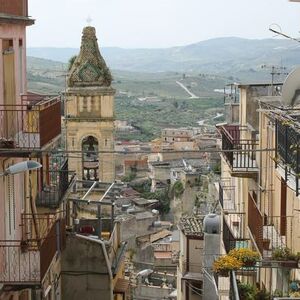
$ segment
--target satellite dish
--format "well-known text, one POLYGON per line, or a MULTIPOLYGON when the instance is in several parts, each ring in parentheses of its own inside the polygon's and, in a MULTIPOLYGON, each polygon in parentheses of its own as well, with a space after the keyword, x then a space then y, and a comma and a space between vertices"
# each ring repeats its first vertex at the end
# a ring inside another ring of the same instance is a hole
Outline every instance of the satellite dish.
POLYGON ((282 88, 282 97, 283 101, 286 106, 293 106, 300 95, 300 67, 299 67, 290 72, 285 81, 282 88))

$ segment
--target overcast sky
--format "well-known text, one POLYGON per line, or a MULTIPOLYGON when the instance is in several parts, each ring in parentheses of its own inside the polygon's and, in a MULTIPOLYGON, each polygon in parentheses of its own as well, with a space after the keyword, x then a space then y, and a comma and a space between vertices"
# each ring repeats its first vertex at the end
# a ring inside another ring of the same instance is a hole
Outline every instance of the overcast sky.
POLYGON ((149 47, 154 48, 184 45, 216 37, 235 36, 249 38, 270 38, 274 36, 268 31, 269 25, 273 23, 279 24, 284 32, 298 37, 300 28, 300 3, 293 3, 286 0, 29 0, 29 14, 36 19, 36 24, 28 29, 27 46, 79 47, 82 28, 87 25, 87 19, 89 15, 93 20, 90 24, 96 27, 100 46, 115 46, 127 48, 134 48, 149 47))

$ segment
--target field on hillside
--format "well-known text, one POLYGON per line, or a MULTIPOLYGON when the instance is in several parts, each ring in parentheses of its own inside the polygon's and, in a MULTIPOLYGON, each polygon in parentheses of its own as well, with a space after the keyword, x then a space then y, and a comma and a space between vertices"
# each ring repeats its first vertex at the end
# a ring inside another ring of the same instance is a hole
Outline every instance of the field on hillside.
POLYGON ((201 120, 207 120, 206 124, 213 126, 217 123, 223 121, 223 116, 217 119, 213 119, 217 113, 223 113, 223 98, 195 99, 188 99, 182 100, 166 99, 159 102, 152 103, 142 102, 132 97, 116 97, 116 116, 118 120, 125 120, 129 122, 141 132, 138 135, 134 134, 122 135, 123 139, 138 139, 146 141, 154 138, 160 136, 162 128, 171 127, 190 127, 188 126, 198 127, 197 122, 201 120))
MULTIPOLYGON (((135 134, 121 135, 125 139, 133 139, 138 138, 144 140, 149 140, 159 135, 162 128, 167 127, 197 126, 197 121, 204 119, 210 119, 206 122, 213 124, 221 119, 211 120, 217 113, 222 113, 223 109, 222 100, 222 94, 213 91, 216 89, 222 89, 227 82, 230 82, 230 78, 212 75, 202 74, 172 72, 154 73, 140 73, 142 72, 112 71, 114 77, 113 86, 117 91, 116 98, 116 119, 120 120, 124 120, 133 125, 142 133, 138 136, 135 134), (191 94, 195 96, 195 99, 191 98, 191 94)), ((37 58, 29 57, 27 70, 29 83, 28 86, 30 91, 47 94, 59 93, 65 89, 67 68, 67 64, 37 58)))

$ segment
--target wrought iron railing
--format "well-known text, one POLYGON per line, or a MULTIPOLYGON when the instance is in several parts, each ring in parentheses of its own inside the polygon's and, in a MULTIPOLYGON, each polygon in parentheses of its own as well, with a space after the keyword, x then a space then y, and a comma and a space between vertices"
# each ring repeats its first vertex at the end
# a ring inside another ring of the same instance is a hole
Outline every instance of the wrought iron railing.
POLYGON ((257 247, 263 258, 268 259, 272 259, 273 253, 275 249, 287 247, 288 241, 292 241, 293 231, 293 216, 270 216, 262 214, 257 204, 251 195, 249 193, 248 210, 248 225, 252 235, 257 247))
POLYGON ((51 207, 53 208, 58 207, 63 200, 67 192, 75 182, 75 173, 68 170, 68 161, 66 160, 63 164, 59 170, 46 171, 42 171, 43 177, 43 181, 37 194, 36 201, 36 205, 44 207, 51 207))
POLYGON ((65 219, 58 219, 53 215, 44 215, 36 215, 32 216, 28 215, 23 215, 22 220, 23 233, 24 235, 22 240, 0 240, 0 283, 12 285, 36 285, 41 283, 56 253, 62 251, 65 244, 65 219), (35 222, 37 225, 38 231, 34 230, 35 226, 35 222))
POLYGON ((251 139, 246 139, 242 138, 242 131, 246 132, 249 130, 245 127, 241 127, 240 125, 227 125, 218 127, 220 132, 222 136, 222 145, 223 155, 225 159, 229 165, 232 171, 240 172, 257 171, 257 166, 256 159, 255 150, 257 143, 256 138, 252 137, 255 133, 251 131, 251 139))
POLYGON ((227 253, 231 250, 235 248, 243 248, 248 246, 248 243, 249 239, 245 238, 245 213, 232 213, 228 214, 225 214, 223 218, 223 230, 222 235, 224 246, 225 249, 227 253))
MULTIPOLYGON (((300 129, 296 130, 296 128, 292 126, 292 122, 286 121, 282 121, 276 120, 276 131, 277 149, 277 153, 285 165, 286 171, 288 166, 290 168, 294 171, 289 174, 293 173, 295 177, 296 189, 296 193, 298 197, 300 190, 299 184, 300 172, 300 129)), ((288 173, 286 172, 286 178, 288 173)))
POLYGON ((203 265, 200 261, 200 257, 199 255, 198 260, 200 262, 196 262, 191 260, 184 260, 180 262, 180 269, 183 275, 189 272, 193 273, 197 273, 202 274, 203 272, 203 265))
POLYGON ((61 103, 59 97, 51 97, 33 94, 31 95, 22 95, 22 104, 18 105, 0 105, 0 148, 19 149, 34 149, 43 147, 61 134, 61 103))

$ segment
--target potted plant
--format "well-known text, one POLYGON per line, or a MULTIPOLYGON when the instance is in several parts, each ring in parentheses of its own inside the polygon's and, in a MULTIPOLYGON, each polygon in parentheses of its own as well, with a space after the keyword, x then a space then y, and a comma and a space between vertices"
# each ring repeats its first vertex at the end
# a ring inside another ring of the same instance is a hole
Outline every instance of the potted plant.
POLYGON ((261 289, 263 290, 259 290, 256 292, 255 299, 256 300, 271 300, 271 296, 269 292, 267 291, 265 290, 267 289, 261 289))
POLYGON ((256 262, 258 261, 260 257, 259 253, 248 248, 236 248, 238 249, 233 249, 230 251, 228 255, 229 255, 236 258, 242 262, 244 267, 251 267, 255 266, 256 262))
POLYGON ((297 267, 298 265, 299 257, 300 257, 299 253, 295 254, 293 254, 289 248, 285 247, 279 247, 275 249, 274 249, 272 253, 272 260, 274 260, 280 262, 282 266, 287 267, 297 267))
POLYGON ((214 272, 215 272, 221 276, 226 277, 228 277, 230 271, 234 271, 240 269, 243 265, 241 261, 234 257, 229 255, 223 255, 225 256, 221 256, 217 259, 215 261, 213 265, 213 268, 214 272))
POLYGON ((256 290, 254 285, 246 283, 238 282, 238 288, 240 299, 249 300, 254 300, 255 298, 256 290))

